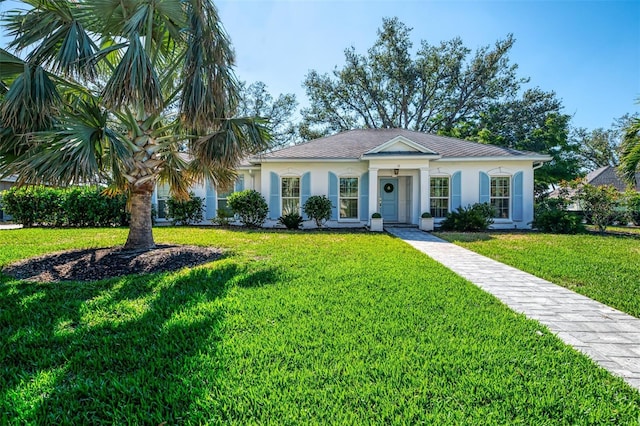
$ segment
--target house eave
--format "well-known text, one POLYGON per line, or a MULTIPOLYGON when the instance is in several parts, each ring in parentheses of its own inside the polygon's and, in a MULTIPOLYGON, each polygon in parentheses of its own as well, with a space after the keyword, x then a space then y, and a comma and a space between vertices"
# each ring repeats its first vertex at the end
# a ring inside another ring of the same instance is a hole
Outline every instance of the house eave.
POLYGON ((480 161, 484 162, 489 161, 523 161, 546 162, 551 161, 553 157, 547 156, 488 156, 486 157, 443 157, 439 159, 434 161, 469 162, 480 161))
POLYGON ((288 158, 284 157, 280 158, 274 157, 269 158, 255 158, 251 159, 251 162, 258 165, 262 163, 280 163, 284 162, 289 163, 296 163, 301 162, 305 163, 318 162, 356 162, 360 160, 357 158, 342 158, 338 157, 334 158, 326 158, 322 157, 308 158, 309 157, 301 158, 288 158))
POLYGON ((442 156, 437 154, 423 153, 416 153, 405 155, 399 154, 385 155, 381 153, 364 153, 360 158, 360 160, 368 161, 371 160, 414 160, 418 159, 431 160, 436 160, 442 158, 442 156))

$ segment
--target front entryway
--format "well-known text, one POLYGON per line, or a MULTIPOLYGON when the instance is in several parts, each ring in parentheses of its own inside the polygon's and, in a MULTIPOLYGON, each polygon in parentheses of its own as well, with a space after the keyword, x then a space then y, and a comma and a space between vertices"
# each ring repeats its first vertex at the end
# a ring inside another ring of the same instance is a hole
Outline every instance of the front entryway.
POLYGON ((380 212, 385 222, 398 222, 398 178, 381 178, 379 188, 380 212))

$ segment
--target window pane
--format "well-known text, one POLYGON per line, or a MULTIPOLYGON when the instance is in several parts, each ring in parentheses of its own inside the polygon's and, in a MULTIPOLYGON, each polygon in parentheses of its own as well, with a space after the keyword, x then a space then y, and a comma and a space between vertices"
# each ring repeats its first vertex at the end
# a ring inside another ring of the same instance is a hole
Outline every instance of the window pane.
POLYGON ((283 198, 282 202, 283 204, 282 210, 282 214, 285 215, 290 213, 299 212, 299 199, 295 198, 283 198))
POLYGON ((162 198, 167 199, 165 198, 169 198, 169 185, 165 184, 159 184, 157 187, 157 195, 158 199, 162 198))
POLYGON ((509 177, 492 177, 491 180, 491 197, 509 197, 509 177))
POLYGON ((430 187, 430 197, 449 197, 449 177, 435 177, 431 178, 430 187))
POLYGON ((299 197, 300 193, 300 179, 297 177, 292 177, 290 178, 282 178, 282 197, 299 197))
POLYGON ((491 204, 496 211, 496 218, 502 218, 506 219, 509 218, 509 198, 499 198, 491 200, 491 204))
POLYGON ((358 197, 358 178, 340 178, 340 197, 358 197))
POLYGON ((340 218, 358 218, 358 199, 341 199, 340 204, 340 218))
POLYGON ((432 198, 430 201, 430 211, 433 217, 439 218, 446 217, 448 212, 449 202, 448 198, 432 198))

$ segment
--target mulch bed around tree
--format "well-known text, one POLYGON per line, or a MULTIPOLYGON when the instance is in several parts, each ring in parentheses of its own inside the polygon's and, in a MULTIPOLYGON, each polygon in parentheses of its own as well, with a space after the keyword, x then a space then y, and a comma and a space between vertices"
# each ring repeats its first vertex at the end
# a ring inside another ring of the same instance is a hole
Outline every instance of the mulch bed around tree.
POLYGON ((18 279, 41 282, 76 281, 91 281, 122 276, 131 274, 150 273, 173 271, 186 267, 192 267, 218 259, 222 256, 222 250, 217 248, 181 245, 158 245, 155 249, 144 251, 124 251, 121 247, 89 249, 60 252, 23 260, 12 264, 3 269, 3 273, 18 279))

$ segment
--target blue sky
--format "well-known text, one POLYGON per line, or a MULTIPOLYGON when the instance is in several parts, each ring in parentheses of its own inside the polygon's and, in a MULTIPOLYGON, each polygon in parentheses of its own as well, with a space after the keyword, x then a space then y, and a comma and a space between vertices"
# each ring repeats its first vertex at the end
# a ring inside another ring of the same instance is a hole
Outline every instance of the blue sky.
POLYGON ((396 16, 411 29, 415 48, 423 39, 433 44, 459 36, 467 47, 472 49, 494 43, 512 32, 517 40, 510 54, 511 62, 519 64, 519 76, 532 79, 526 87, 538 87, 547 91, 555 91, 565 106, 565 112, 573 116, 572 125, 585 128, 609 127, 615 117, 640 110, 636 101, 640 96, 640 1, 411 1, 405 0, 379 1, 288 1, 222 0, 217 2, 222 21, 232 40, 237 53, 237 75, 245 81, 265 81, 272 93, 295 93, 302 105, 307 102, 302 82, 310 69, 323 73, 343 65, 345 48, 353 46, 362 54, 374 43, 383 18, 396 16))
MULTIPOLYGON (((303 107, 307 101, 302 83, 306 74, 313 69, 321 73, 329 72, 343 64, 345 48, 354 46, 359 53, 364 53, 374 42, 383 17, 397 17, 411 28, 415 48, 423 39, 434 45, 459 35, 467 47, 474 48, 490 44, 512 32, 517 40, 510 54, 511 61, 519 65, 519 76, 532 79, 525 87, 538 87, 547 91, 555 91, 565 106, 565 112, 573 116, 572 125, 585 128, 609 127, 613 119, 626 113, 639 112, 640 106, 636 102, 640 96, 640 0, 626 1, 541 1, 498 1, 320 0, 218 0, 217 4, 223 24, 230 36, 237 54, 237 75, 241 80, 265 82, 272 94, 294 93, 303 107)), ((15 2, 0 2, 0 11, 7 11, 15 2)))

